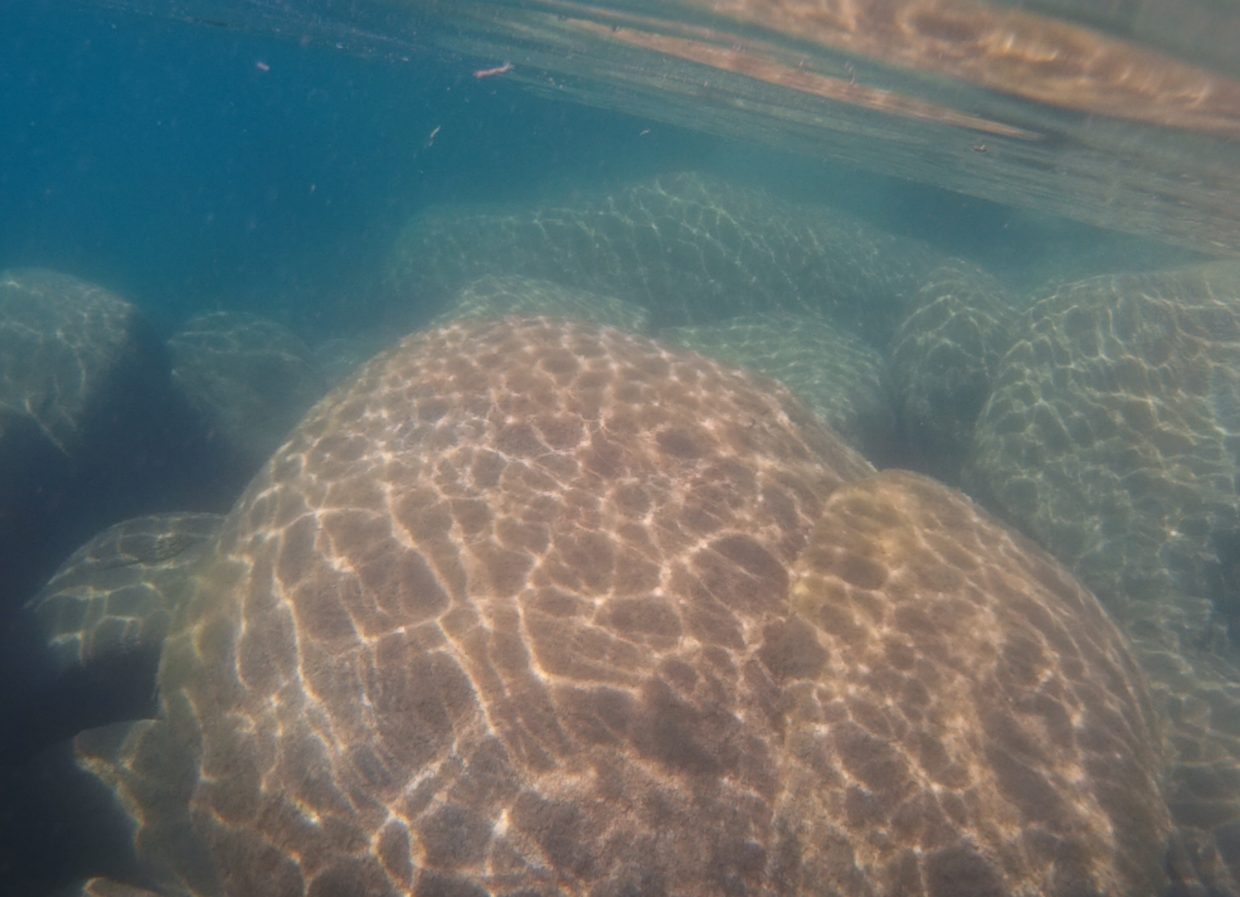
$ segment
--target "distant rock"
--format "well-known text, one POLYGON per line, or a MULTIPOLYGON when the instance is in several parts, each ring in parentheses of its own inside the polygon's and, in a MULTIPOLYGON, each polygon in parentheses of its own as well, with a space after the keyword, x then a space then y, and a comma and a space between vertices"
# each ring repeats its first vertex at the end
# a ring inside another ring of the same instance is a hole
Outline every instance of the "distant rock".
POLYGON ((587 322, 616 327, 640 334, 648 329, 648 312, 640 306, 578 288, 570 288, 555 282, 516 275, 485 275, 465 284, 451 297, 446 308, 431 323, 436 326, 468 318, 511 316, 542 316, 587 322))
POLYGON ((941 257, 923 243, 887 233, 832 208, 786 201, 761 190, 733 184, 701 173, 669 174, 601 196, 585 196, 556 205, 506 209, 441 207, 423 212, 411 221, 396 243, 387 269, 390 294, 439 310, 465 282, 486 273, 543 279, 616 298, 646 308, 653 327, 711 323, 739 315, 781 310, 827 314, 866 337, 875 345, 885 345, 906 304, 941 257))
POLYGON ((133 304, 100 287, 61 273, 37 269, 19 269, 0 273, 0 559, 0 621, 76 546, 110 522, 184 499, 183 447, 193 440, 189 419, 169 389, 167 360, 160 345, 133 304))
POLYGON ((946 482, 959 483, 961 468, 972 444, 974 425, 988 397, 999 361, 1016 337, 1012 329, 1019 314, 1017 301, 994 276, 967 262, 952 260, 931 272, 910 304, 897 330, 890 349, 891 381, 900 412, 901 436, 915 453, 920 466, 946 482))
POLYGON ((820 316, 776 312, 736 317, 719 323, 663 329, 658 339, 764 374, 784 384, 841 435, 876 464, 887 464, 897 452, 895 424, 883 355, 832 321, 820 316))
MULTIPOLYGON (((1233 600, 1223 579, 1226 551, 1240 527, 1240 263, 1219 263, 1158 273, 1099 277, 1068 285, 1033 304, 1016 328, 1019 338, 998 365, 991 396, 980 417, 967 479, 1005 515, 1033 534, 1123 616, 1126 603, 1166 601, 1169 594, 1208 598, 1222 612, 1233 600)), ((1208 637, 1199 630, 1190 639, 1208 637)))
POLYGON ((194 317, 167 342, 173 368, 173 381, 195 412, 222 469, 221 478, 228 483, 229 502, 268 458, 311 404, 325 393, 328 385, 308 347, 286 327, 255 315, 238 312, 214 312, 194 317))

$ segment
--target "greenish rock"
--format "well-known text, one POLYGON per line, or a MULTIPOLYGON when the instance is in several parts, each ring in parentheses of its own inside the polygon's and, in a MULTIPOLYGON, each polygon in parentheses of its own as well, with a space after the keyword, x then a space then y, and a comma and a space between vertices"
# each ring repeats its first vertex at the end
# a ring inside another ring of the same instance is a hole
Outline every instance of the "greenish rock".
POLYGON ((450 300, 447 307, 431 323, 435 326, 466 318, 512 316, 546 316, 616 327, 637 333, 648 330, 648 312, 642 307, 613 298, 567 287, 555 282, 520 276, 487 275, 466 283, 450 300))
POLYGON ((923 243, 886 232, 832 208, 788 201, 766 192, 699 173, 678 173, 640 182, 605 195, 581 195, 553 205, 507 208, 441 207, 421 213, 409 223, 395 243, 387 268, 387 290, 392 296, 414 298, 421 307, 441 308, 464 283, 483 274, 515 275, 546 280, 619 299, 646 308, 654 328, 715 322, 734 316, 778 310, 826 314, 868 338, 874 345, 885 345, 909 300, 941 257, 923 243))
POLYGON ((1015 339, 1014 326, 1020 311, 1016 300, 996 277, 968 262, 956 260, 934 269, 922 285, 896 330, 890 349, 890 378, 899 413, 902 439, 916 447, 916 457, 923 468, 945 482, 957 483, 971 445, 976 421, 990 393, 993 378, 1002 356, 1015 339))
POLYGON ((310 349, 284 325, 244 312, 213 312, 190 319, 168 342, 173 382, 195 412, 226 479, 239 490, 276 448, 313 402, 326 392, 327 384, 310 349))
POLYGON ((895 420, 887 381, 885 361, 880 353, 829 319, 817 316, 780 313, 741 316, 717 323, 665 329, 658 334, 661 340, 761 373, 784 384, 819 416, 872 461, 883 466, 896 452, 895 420))

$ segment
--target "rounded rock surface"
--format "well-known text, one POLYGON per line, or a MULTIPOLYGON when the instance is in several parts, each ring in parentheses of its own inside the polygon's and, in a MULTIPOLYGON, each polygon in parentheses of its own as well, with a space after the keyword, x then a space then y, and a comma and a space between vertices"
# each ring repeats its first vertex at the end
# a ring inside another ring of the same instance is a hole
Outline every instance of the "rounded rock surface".
POLYGON ((327 385, 308 347, 283 325, 245 312, 213 312, 192 318, 168 342, 173 380, 195 410, 210 441, 238 488, 266 461, 313 402, 326 391, 327 385))
POLYGON ((776 763, 772 697, 748 667, 746 635, 783 612, 790 565, 831 489, 873 469, 782 391, 758 390, 744 374, 618 331, 542 319, 463 323, 409 338, 314 410, 259 476, 224 525, 215 571, 167 643, 160 675, 168 721, 176 731, 202 732, 192 814, 216 862, 225 893, 315 893, 347 879, 355 893, 560 893, 581 888, 723 889, 731 879, 756 882, 776 763))
POLYGON ((158 650, 176 608, 177 596, 190 588, 186 569, 195 563, 217 534, 222 517, 213 514, 179 513, 151 515, 113 525, 76 551, 26 607, 46 639, 48 650, 57 668, 88 667, 129 651, 158 650))
POLYGON ((869 459, 882 466, 895 452, 895 421, 887 382, 885 361, 877 351, 830 320, 822 317, 774 312, 760 315, 747 315, 712 324, 663 329, 658 335, 659 339, 755 371, 781 382, 818 414, 822 420, 860 449, 869 459))
POLYGON ((172 892, 206 895, 540 895, 699 894, 993 897, 1005 886, 1127 897, 1154 895, 1169 821, 1156 787, 1161 758, 1141 682, 1119 635, 1090 595, 1042 553, 987 519, 963 496, 913 475, 875 471, 777 385, 617 330, 541 319, 462 322, 408 338, 314 408, 239 501, 167 641, 160 674, 162 719, 79 738, 79 756, 132 807, 147 864, 172 892))
POLYGON ((917 447, 918 457, 925 469, 946 482, 958 482, 963 459, 967 457, 976 421, 990 392, 992 379, 1001 357, 1014 340, 1013 325, 1018 313, 1015 300, 994 276, 967 262, 953 261, 931 271, 900 323, 890 349, 891 382, 898 405, 903 438, 917 447))
POLYGON ((1219 616, 1234 615, 1236 582, 1228 582, 1228 547, 1240 541, 1240 265, 1228 262, 1152 274, 1107 276, 1067 285, 1032 305, 1017 330, 1022 335, 1000 362, 991 395, 979 419, 966 478, 974 491, 1037 539, 1088 584, 1121 619, 1148 613, 1130 608, 1141 603, 1179 608, 1181 636, 1192 644, 1217 638, 1210 631, 1219 617, 1200 617, 1198 598, 1210 602, 1219 616))
POLYGON ((793 616, 776 643, 778 663, 789 670, 784 699, 789 706, 779 818, 815 837, 799 839, 798 892, 919 897, 1150 895, 1161 893, 1165 882, 1161 864, 1172 826, 1159 788, 1164 756, 1145 682, 1122 635, 1090 593, 1036 545, 994 521, 961 493, 913 473, 886 471, 833 492, 807 549, 794 567, 793 616))

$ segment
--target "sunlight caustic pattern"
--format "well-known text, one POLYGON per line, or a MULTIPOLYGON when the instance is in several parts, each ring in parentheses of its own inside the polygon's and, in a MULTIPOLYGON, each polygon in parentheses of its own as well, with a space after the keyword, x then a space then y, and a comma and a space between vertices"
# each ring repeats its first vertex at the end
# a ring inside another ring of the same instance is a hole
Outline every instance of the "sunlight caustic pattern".
POLYGON ((160 674, 163 719, 79 736, 81 761, 113 786, 138 823, 138 849, 171 893, 297 895, 819 894, 980 897, 1036 883, 1047 894, 1154 895, 1170 820, 1156 785, 1161 760, 1140 675, 1096 602, 1044 554, 985 518, 966 498, 916 476, 875 471, 777 386, 621 331, 537 318, 463 322, 411 337, 315 407, 226 519, 215 556, 167 641, 160 674))

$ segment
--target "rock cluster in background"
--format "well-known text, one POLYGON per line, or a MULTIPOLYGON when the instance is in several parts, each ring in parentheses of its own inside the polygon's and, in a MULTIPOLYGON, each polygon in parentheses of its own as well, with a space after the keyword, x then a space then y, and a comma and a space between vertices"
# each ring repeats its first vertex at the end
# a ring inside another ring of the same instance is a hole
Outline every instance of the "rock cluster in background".
POLYGON ((616 297, 646 308, 654 328, 716 322, 735 315, 783 310, 826 314, 878 345, 883 345, 925 276, 941 259, 937 253, 915 240, 895 236, 829 208, 786 201, 765 192, 697 173, 665 175, 603 196, 581 198, 556 205, 523 209, 433 208, 415 218, 396 242, 388 268, 389 288, 398 304, 439 307, 465 282, 483 274, 517 274, 616 297))
MULTIPOLYGON (((82 733, 77 757, 118 794, 139 833, 145 885, 198 895, 359 887, 460 894, 498 873, 537 889, 546 870, 578 889, 725 892, 777 879, 797 892, 953 895, 964 880, 979 894, 1240 894, 1240 264, 1220 263, 1054 284, 1025 300, 987 271, 829 211, 691 173, 551 206, 427 211, 406 228, 387 270, 393 297, 423 305, 433 327, 364 364, 377 347, 395 343, 401 310, 309 349, 279 324, 234 312, 202 315, 162 347, 125 300, 63 275, 30 270, 0 275, 0 546, 45 575, 89 535, 125 516, 173 507, 223 511, 258 472, 218 535, 210 515, 154 516, 107 529, 70 559, 30 607, 57 667, 108 679, 107 663, 164 645, 159 718, 82 733), (873 473, 868 460, 912 466, 965 489, 1057 559, 1005 529, 956 491, 911 473, 873 473), (332 381, 343 384, 294 426, 332 381), (1121 624, 1122 636, 1074 575, 1121 624)), ((121 885, 96 879, 82 893, 110 894, 121 885)))
MULTIPOLYGON (((1019 337, 1000 363, 978 425, 968 478, 976 490, 1060 557, 1121 615, 1127 605, 1143 602, 1165 603, 1180 595, 1209 598, 1221 611, 1228 605, 1221 552, 1240 528, 1240 265, 1225 263, 1159 273, 1100 277, 1067 285, 1034 303, 1016 329, 1019 337)), ((1203 632, 1184 632, 1191 642, 1206 637, 1203 632)))

